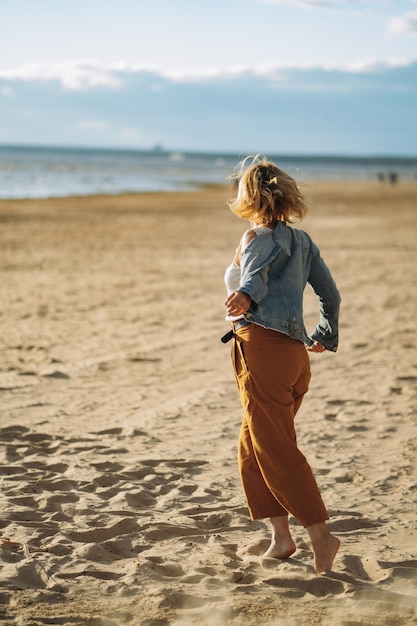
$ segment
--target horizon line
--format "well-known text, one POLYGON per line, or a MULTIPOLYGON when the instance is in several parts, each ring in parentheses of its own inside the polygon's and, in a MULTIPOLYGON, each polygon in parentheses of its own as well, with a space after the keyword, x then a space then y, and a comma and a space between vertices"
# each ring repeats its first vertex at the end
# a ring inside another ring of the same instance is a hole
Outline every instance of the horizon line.
POLYGON ((15 143, 11 142, 5 143, 0 142, 0 149, 28 149, 51 150, 74 150, 140 153, 162 154, 205 155, 239 157, 244 156, 254 156, 257 154, 291 158, 351 159, 376 160, 392 159, 399 160, 417 160, 417 154, 381 153, 344 153, 297 152, 253 151, 210 149, 171 148, 158 144, 148 147, 83 145, 79 144, 70 145, 66 144, 15 143))

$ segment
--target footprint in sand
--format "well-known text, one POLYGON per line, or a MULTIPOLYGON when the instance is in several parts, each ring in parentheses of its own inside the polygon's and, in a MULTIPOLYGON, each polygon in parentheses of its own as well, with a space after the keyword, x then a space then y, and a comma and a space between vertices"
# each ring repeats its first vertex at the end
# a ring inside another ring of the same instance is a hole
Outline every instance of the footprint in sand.
POLYGON ((15 563, 20 561, 26 557, 22 543, 18 541, 11 540, 7 537, 0 539, 0 557, 2 562, 9 563, 15 563))
POLYGON ((317 597, 324 597, 328 595, 335 595, 344 593, 345 588, 342 582, 328 577, 319 577, 315 576, 303 578, 296 577, 278 576, 264 581, 265 584, 279 588, 282 595, 295 598, 300 597, 304 597, 307 593, 317 597))
MULTIPOLYGON (((166 589, 162 589, 160 593, 164 595, 164 599, 160 602, 159 607, 163 609, 167 608, 178 609, 185 609, 189 610, 201 608, 207 606, 207 598, 196 596, 184 593, 180 591, 166 589)), ((221 603, 224 601, 224 597, 220 596, 219 597, 211 596, 210 599, 211 604, 221 603)))
POLYGON ((158 541, 175 538, 182 537, 200 536, 206 533, 200 529, 193 526, 187 526, 179 524, 177 525, 166 523, 159 523, 156 528, 152 528, 144 532, 146 538, 150 540, 154 540, 158 541))
POLYGON ((74 541, 86 543, 106 541, 117 536, 139 530, 139 527, 135 519, 129 518, 125 518, 107 527, 95 528, 91 530, 64 530, 63 534, 74 541))
POLYGON ((344 555, 340 558, 345 567, 346 572, 354 577, 354 580, 363 581, 370 581, 372 578, 365 566, 362 559, 360 557, 353 555, 344 555))
POLYGON ((15 505, 23 507, 32 508, 36 508, 38 507, 38 503, 34 497, 29 495, 30 496, 23 495, 15 497, 11 496, 10 492, 8 492, 9 498, 8 497, 9 502, 15 505))
POLYGON ((21 438, 24 434, 29 432, 29 428, 22 426, 17 425, 3 428, 0 428, 0 441, 12 441, 21 438))
POLYGON ((0 465, 0 475, 4 475, 5 476, 10 477, 14 475, 18 475, 19 476, 27 472, 26 468, 18 467, 20 466, 6 465, 0 465))
POLYGON ((118 472, 124 469, 124 465, 120 463, 109 461, 101 461, 99 462, 93 462, 92 461, 91 466, 100 471, 113 472, 118 472))
MULTIPOLYGON (((0 430, 0 439, 5 445, 9 461, 0 466, 5 483, 4 496, 9 509, 2 523, 9 533, 11 543, 16 532, 27 535, 24 550, 21 543, 11 550, 12 543, 3 550, 2 562, 13 568, 5 582, 2 574, 1 581, 21 588, 53 589, 56 581, 87 576, 103 580, 116 580, 126 574, 126 560, 136 568, 138 555, 148 553, 164 539, 188 539, 191 545, 207 544, 207 537, 214 540, 221 530, 231 530, 232 515, 224 511, 223 489, 212 485, 199 485, 198 478, 209 461, 199 459, 161 458, 143 458, 133 465, 123 463, 124 448, 113 448, 115 438, 126 440, 126 429, 114 428, 80 437, 64 438, 16 426, 0 430), (184 523, 152 523, 152 512, 166 509, 170 502, 175 502, 184 523), (53 577, 39 566, 44 558, 55 573, 53 577), (35 565, 26 562, 28 552, 35 565), (142 526, 136 521, 142 515, 142 526), (71 456, 76 457, 76 463, 69 460, 71 456)), ((176 570, 170 562, 156 563, 159 575, 196 583, 210 576, 204 572, 176 570)), ((216 544, 212 547, 226 563, 239 562, 234 544, 216 544)), ((248 585, 252 580, 243 571, 233 575, 235 584, 248 585)), ((148 434, 138 430, 135 436, 142 437, 148 434)))
MULTIPOLYGON (((76 548, 73 552, 73 558, 79 558, 94 562, 103 563, 109 563, 126 558, 108 549, 112 544, 88 543, 76 548)), ((131 547, 129 557, 133 558, 137 556, 131 547)))
POLYGON ((372 529, 380 529, 384 522, 380 520, 372 520, 356 515, 349 514, 349 517, 338 517, 342 514, 338 515, 334 514, 330 521, 327 523, 329 530, 337 534, 354 532, 356 533, 361 530, 368 531, 372 529))
POLYGON ((397 580, 400 578, 411 581, 412 582, 417 583, 417 560, 406 560, 402 561, 396 562, 391 562, 377 561, 378 565, 381 571, 386 571, 388 575, 384 580, 391 581, 397 580))
POLYGON ((65 472, 68 468, 68 464, 60 462, 52 463, 41 461, 34 461, 23 462, 23 467, 27 468, 33 473, 34 470, 38 470, 38 473, 52 473, 61 474, 65 472))
POLYGON ((136 485, 134 490, 125 494, 125 499, 129 506, 136 508, 147 509, 153 507, 157 504, 157 500, 150 492, 143 488, 137 488, 136 485))
POLYGON ((17 565, 14 571, 10 573, 10 583, 19 589, 33 589, 46 588, 48 583, 49 577, 42 564, 39 563, 33 562, 27 562, 21 565, 17 565))
POLYGON ((178 578, 183 577, 186 573, 180 563, 174 562, 168 562, 170 561, 162 562, 161 558, 149 556, 145 562, 140 565, 142 572, 147 570, 150 572, 158 574, 163 577, 172 578, 178 578))
POLYGON ((40 510, 47 512, 62 511, 63 509, 62 505, 78 502, 80 498, 78 494, 71 491, 63 494, 61 493, 54 494, 50 496, 43 496, 39 498, 37 504, 40 510))

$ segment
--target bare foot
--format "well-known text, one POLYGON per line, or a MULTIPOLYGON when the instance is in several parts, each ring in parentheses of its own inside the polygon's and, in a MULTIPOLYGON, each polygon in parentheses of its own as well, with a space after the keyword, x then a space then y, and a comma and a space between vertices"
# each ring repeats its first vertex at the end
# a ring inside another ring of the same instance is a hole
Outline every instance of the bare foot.
POLYGON ((315 563, 315 569, 317 573, 324 573, 331 570, 335 557, 339 549, 340 545, 339 539, 329 533, 329 536, 320 542, 314 545, 315 563))
POLYGON ((268 558, 272 558, 283 559, 287 558, 296 551, 296 546, 292 538, 289 527, 288 515, 282 515, 284 516, 270 517, 270 520, 272 532, 271 543, 268 549, 264 554, 263 557, 268 558))
POLYGON ((287 539, 287 537, 285 540, 273 539, 272 538, 271 543, 268 549, 263 556, 265 558, 270 558, 285 559, 291 556, 296 550, 296 546, 294 542, 291 538, 287 539))

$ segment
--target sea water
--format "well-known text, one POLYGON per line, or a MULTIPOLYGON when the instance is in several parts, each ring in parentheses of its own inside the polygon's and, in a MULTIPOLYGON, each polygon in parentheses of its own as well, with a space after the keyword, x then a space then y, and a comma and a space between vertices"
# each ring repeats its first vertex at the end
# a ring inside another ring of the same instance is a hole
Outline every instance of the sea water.
MULTIPOLYGON (((0 146, 0 198, 37 198, 153 191, 193 190, 203 186, 225 184, 238 163, 245 155, 239 154, 174 152, 157 149, 146 151, 76 148, 0 146)), ((289 156, 268 154, 267 157, 275 162, 298 181, 303 182, 314 180, 341 181, 358 180, 417 180, 417 158, 317 156, 289 156)))

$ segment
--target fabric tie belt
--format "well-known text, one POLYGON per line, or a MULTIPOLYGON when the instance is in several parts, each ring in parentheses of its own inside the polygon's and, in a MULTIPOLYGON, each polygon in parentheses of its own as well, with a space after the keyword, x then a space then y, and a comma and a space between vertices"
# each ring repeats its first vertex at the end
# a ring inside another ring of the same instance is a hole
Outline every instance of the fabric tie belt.
POLYGON ((252 322, 248 322, 245 318, 243 318, 231 323, 232 324, 232 329, 223 336, 221 338, 222 343, 226 343, 230 341, 233 337, 234 336, 234 332, 241 328, 250 324, 252 322))

